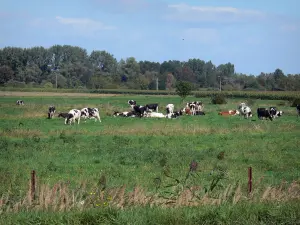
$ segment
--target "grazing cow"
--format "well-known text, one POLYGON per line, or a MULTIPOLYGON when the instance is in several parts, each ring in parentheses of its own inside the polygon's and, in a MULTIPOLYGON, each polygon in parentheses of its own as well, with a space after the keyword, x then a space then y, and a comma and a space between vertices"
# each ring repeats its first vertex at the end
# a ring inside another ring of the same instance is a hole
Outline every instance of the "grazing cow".
POLYGON ((136 101, 134 100, 128 100, 128 103, 131 107, 132 108, 136 105, 136 101))
POLYGON ((258 108, 257 111, 257 115, 259 119, 262 119, 267 118, 265 119, 269 118, 272 122, 273 118, 273 117, 270 111, 271 110, 269 110, 265 108, 258 108))
POLYGON ((74 125, 77 119, 78 124, 80 123, 81 111, 77 109, 73 109, 68 112, 68 116, 65 119, 65 124, 69 124, 71 125, 73 121, 74 125))
POLYGON ((150 113, 146 113, 145 116, 151 118, 167 118, 165 117, 167 116, 162 113, 152 112, 148 112, 150 113))
POLYGON ((16 103, 16 105, 24 105, 24 101, 22 100, 17 100, 16 103))
POLYGON ((241 103, 238 107, 238 108, 240 115, 245 116, 243 117, 249 119, 247 118, 252 117, 251 107, 250 109, 250 107, 245 104, 247 103, 241 103))
POLYGON ((50 106, 48 110, 48 119, 50 119, 54 116, 55 112, 56 111, 55 106, 50 106))
POLYGON ((135 112, 140 118, 143 117, 147 110, 145 106, 135 105, 134 104, 133 108, 135 112))
POLYGON ((298 104, 296 106, 297 114, 298 118, 300 115, 300 104, 298 104))
POLYGON ((82 109, 81 110, 81 117, 83 117, 85 121, 85 123, 87 118, 91 119, 94 118, 96 123, 98 119, 100 123, 101 121, 100 115, 99 113, 99 109, 97 108, 84 108, 82 109))
POLYGON ((68 117, 68 113, 60 113, 59 112, 58 117, 67 118, 68 117))
POLYGON ((174 104, 168 104, 166 107, 167 114, 173 113, 174 109, 174 104))
POLYGON ((158 104, 156 103, 154 104, 149 104, 145 105, 146 109, 146 111, 153 111, 151 110, 158 112, 158 104))
POLYGON ((135 111, 127 112, 121 112, 115 111, 113 115, 115 117, 119 116, 124 117, 136 117, 137 115, 135 111))

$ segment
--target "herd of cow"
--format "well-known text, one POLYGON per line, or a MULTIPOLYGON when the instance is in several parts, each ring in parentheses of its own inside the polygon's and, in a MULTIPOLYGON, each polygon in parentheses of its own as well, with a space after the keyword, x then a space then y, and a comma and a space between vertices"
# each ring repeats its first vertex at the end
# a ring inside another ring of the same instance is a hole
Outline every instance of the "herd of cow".
MULTIPOLYGON (((130 100, 127 102, 132 110, 123 112, 115 111, 113 114, 114 117, 133 117, 166 118, 176 118, 183 115, 205 115, 204 110, 203 112, 204 107, 203 103, 198 101, 188 102, 185 107, 179 110, 175 111, 174 104, 167 104, 165 108, 167 114, 159 113, 158 110, 158 104, 147 104, 144 106, 136 104, 138 103, 134 100, 130 100)), ((61 117, 65 119, 65 124, 71 124, 76 122, 76 120, 79 125, 81 117, 86 121, 86 119, 95 119, 95 123, 97 120, 101 122, 100 114, 98 108, 84 108, 80 110, 76 109, 72 109, 67 113, 59 113, 57 117, 61 117)), ((240 115, 245 117, 243 118, 248 118, 253 116, 251 108, 245 103, 241 103, 236 110, 231 110, 219 112, 218 114, 223 116, 230 115, 240 115)), ((276 109, 276 107, 272 107, 268 108, 257 108, 257 115, 259 119, 270 119, 271 121, 275 118, 283 115, 283 112, 276 109)), ((56 110, 55 106, 50 106, 48 110, 48 117, 49 119, 53 118, 56 110)), ((24 100, 18 100, 16 104, 19 105, 24 105, 24 100)), ((300 115, 300 105, 297 105, 296 109, 299 117, 300 115)))

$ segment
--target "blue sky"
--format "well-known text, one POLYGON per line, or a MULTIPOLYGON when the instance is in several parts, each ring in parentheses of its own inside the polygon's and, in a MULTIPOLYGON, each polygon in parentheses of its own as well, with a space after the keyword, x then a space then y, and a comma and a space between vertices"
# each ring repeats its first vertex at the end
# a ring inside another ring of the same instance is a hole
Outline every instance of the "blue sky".
POLYGON ((300 63, 297 63, 300 50, 300 16, 297 12, 300 7, 300 0, 188 0, 184 1, 170 0, 56 0, 49 1, 39 0, 11 0, 1 2, 0 17, 0 49, 7 46, 24 47, 42 46, 47 47, 57 44, 75 45, 86 49, 89 53, 93 50, 104 50, 113 54, 118 60, 133 56, 138 60, 145 60, 162 62, 166 60, 178 60, 185 61, 191 58, 197 58, 207 61, 211 60, 215 65, 230 62, 235 65, 236 72, 257 75, 261 72, 274 72, 276 68, 282 69, 285 74, 292 73, 300 73, 300 63))

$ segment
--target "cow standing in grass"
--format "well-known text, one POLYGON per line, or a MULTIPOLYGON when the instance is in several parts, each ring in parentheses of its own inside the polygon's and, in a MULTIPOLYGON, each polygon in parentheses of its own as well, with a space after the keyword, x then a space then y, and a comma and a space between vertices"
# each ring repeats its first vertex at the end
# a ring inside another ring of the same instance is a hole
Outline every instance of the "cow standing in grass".
POLYGON ((80 123, 81 111, 77 109, 73 109, 69 111, 68 114, 68 115, 65 119, 65 124, 69 124, 71 125, 73 121, 74 125, 76 121, 76 119, 78 124, 80 123))
POLYGON ((50 106, 48 110, 48 119, 54 118, 53 117, 54 115, 56 110, 55 107, 56 106, 50 106))
POLYGON ((299 118, 300 114, 300 104, 297 104, 296 108, 297 112, 297 115, 299 118))
POLYGON ((91 119, 94 118, 96 123, 98 119, 100 123, 101 121, 100 115, 99 113, 99 109, 97 108, 83 108, 81 111, 81 117, 83 117, 85 121, 85 123, 87 118, 91 119))
POLYGON ((240 113, 240 115, 244 116, 244 118, 248 119, 248 118, 253 116, 252 113, 252 112, 250 107, 245 104, 247 103, 241 103, 238 107, 238 109, 240 113))

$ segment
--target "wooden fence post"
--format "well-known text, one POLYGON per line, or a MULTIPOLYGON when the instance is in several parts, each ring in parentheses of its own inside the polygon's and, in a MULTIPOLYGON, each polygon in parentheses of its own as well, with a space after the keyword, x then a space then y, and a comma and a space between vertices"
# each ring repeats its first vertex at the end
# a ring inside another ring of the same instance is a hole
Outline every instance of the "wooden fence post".
POLYGON ((32 170, 31 175, 31 199, 34 200, 35 200, 35 193, 36 189, 35 191, 36 185, 36 174, 35 170, 32 170))
POLYGON ((249 167, 248 170, 248 193, 250 194, 252 191, 252 167, 249 167))

